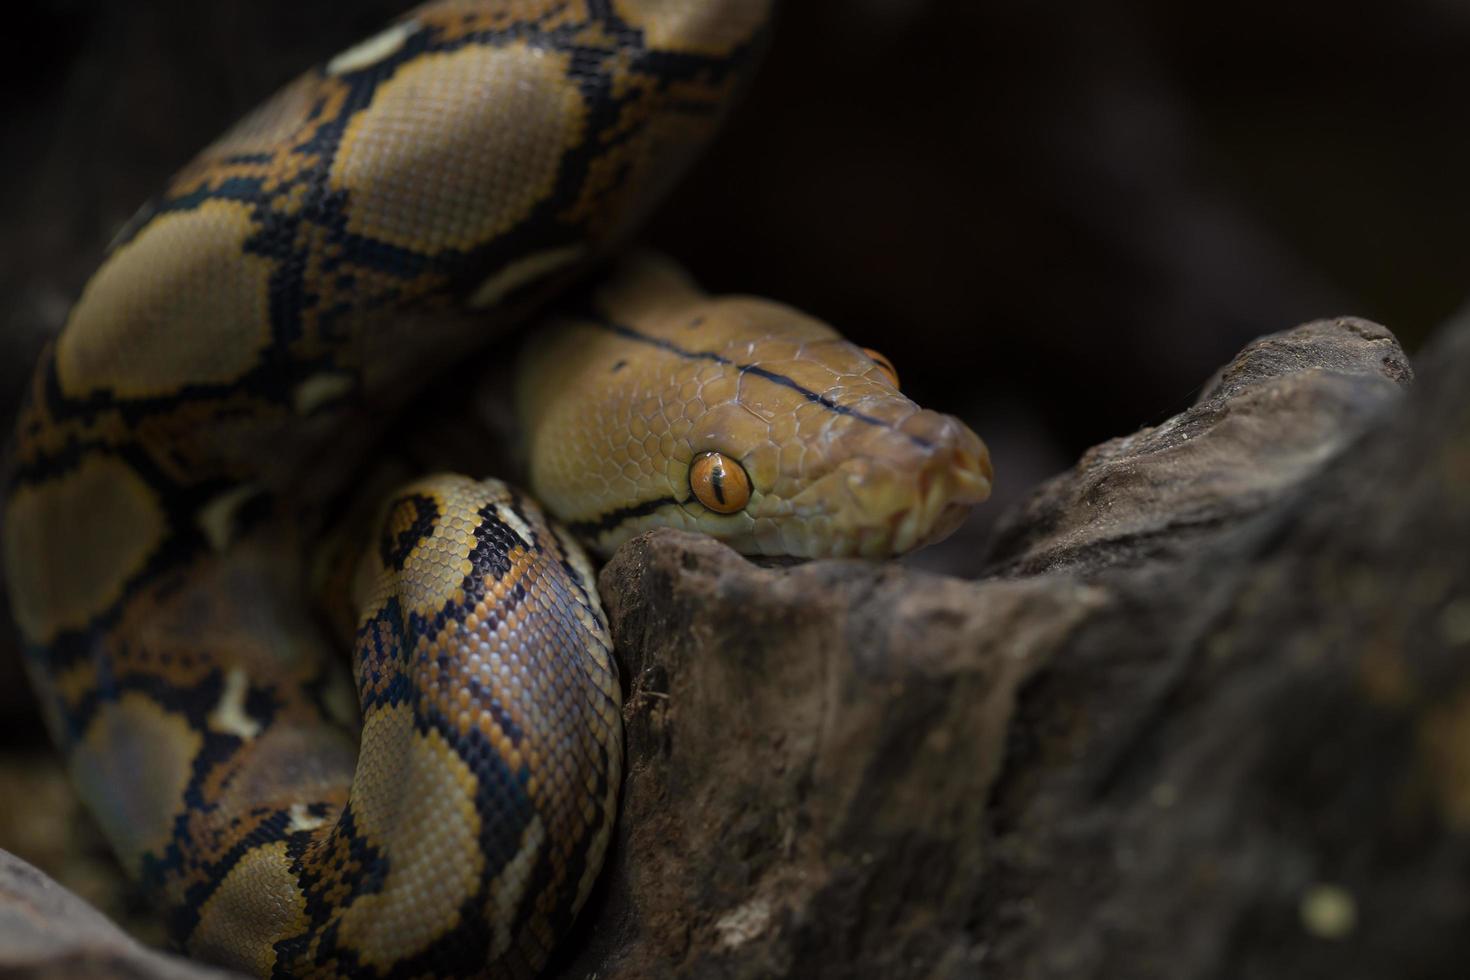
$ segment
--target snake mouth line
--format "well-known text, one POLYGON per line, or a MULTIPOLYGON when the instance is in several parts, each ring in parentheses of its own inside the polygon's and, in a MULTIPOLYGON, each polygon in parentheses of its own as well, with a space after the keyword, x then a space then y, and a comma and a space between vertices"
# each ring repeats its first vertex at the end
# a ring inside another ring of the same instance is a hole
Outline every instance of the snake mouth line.
POLYGON ((682 506, 688 503, 687 499, 682 501, 671 495, 630 505, 603 514, 592 519, 570 523, 566 525, 572 533, 585 540, 594 540, 615 529, 628 520, 650 515, 667 506, 682 506))

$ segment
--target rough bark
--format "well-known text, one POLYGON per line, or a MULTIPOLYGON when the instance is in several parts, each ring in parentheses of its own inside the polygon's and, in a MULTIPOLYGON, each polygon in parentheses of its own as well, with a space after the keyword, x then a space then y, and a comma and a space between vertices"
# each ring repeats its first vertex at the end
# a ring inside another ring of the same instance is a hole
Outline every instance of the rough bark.
POLYGON ((665 531, 629 544, 602 573, 627 672, 630 766, 618 847, 588 945, 563 976, 1187 977, 1452 975, 1470 951, 1462 935, 1470 905, 1465 832, 1470 824, 1470 493, 1470 406, 1458 381, 1470 370, 1470 327, 1462 327, 1430 358, 1429 381, 1406 401, 1410 367, 1389 332, 1360 320, 1323 321, 1255 343, 1214 378, 1191 409, 1163 425, 1099 447, 1010 516, 985 581, 966 583, 856 562, 761 570, 712 543, 665 531))

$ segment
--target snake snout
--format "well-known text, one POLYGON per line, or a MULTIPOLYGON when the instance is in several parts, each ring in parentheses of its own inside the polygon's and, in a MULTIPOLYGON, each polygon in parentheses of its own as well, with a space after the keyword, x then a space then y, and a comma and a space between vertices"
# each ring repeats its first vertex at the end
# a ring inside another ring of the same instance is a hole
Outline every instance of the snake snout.
POLYGON ((993 473, 987 448, 967 426, 951 417, 923 410, 884 432, 866 434, 826 478, 813 485, 807 499, 829 517, 834 532, 829 540, 815 543, 812 550, 819 554, 883 557, 904 553, 947 536, 961 523, 971 507, 989 497, 993 473))
POLYGON ((957 419, 931 412, 919 412, 904 424, 904 431, 917 442, 927 444, 919 453, 918 465, 912 472, 912 489, 909 503, 887 517, 892 533, 888 551, 894 554, 904 553, 946 537, 960 525, 971 508, 988 498, 994 476, 988 451, 979 437, 957 419))

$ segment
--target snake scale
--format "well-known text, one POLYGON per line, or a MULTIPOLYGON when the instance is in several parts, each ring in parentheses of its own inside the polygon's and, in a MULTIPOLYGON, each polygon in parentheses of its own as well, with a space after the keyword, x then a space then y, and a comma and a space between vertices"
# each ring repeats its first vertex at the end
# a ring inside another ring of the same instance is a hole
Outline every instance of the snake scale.
POLYGON ((985 446, 957 420, 920 409, 901 394, 891 365, 807 316, 765 299, 706 296, 671 262, 644 254, 588 281, 711 134, 763 45, 773 0, 444 0, 426 5, 293 83, 200 154, 122 230, 39 364, 17 425, 4 503, 6 574, 35 689, 76 784, 124 865, 158 901, 186 953, 264 976, 531 976, 542 969, 588 895, 610 838, 621 769, 620 687, 585 543, 601 553, 656 524, 707 532, 752 555, 894 555, 945 534, 990 488, 985 446), (493 480, 431 475, 391 492, 338 575, 319 559, 389 417, 432 377, 498 332, 519 324, 529 339, 516 379, 530 493, 493 480), (356 603, 356 626, 339 637, 317 601, 332 580, 356 603), (548 298, 583 283, 546 314, 548 298))

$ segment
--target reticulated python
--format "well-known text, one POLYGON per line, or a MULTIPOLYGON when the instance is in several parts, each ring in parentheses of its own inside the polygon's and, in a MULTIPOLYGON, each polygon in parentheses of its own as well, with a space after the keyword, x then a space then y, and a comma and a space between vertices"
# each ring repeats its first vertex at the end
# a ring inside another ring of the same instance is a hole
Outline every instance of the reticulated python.
POLYGON ((359 610, 349 681, 309 597, 321 584, 312 557, 384 418, 440 367, 530 314, 624 239, 714 127, 766 33, 771 0, 444 0, 422 8, 292 84, 205 151, 122 231, 39 366, 15 436, 15 463, 4 501, 6 570, 36 689, 77 784, 123 862, 167 908, 173 933, 190 954, 264 975, 450 976, 536 973, 587 897, 609 838, 621 768, 619 686, 591 569, 572 533, 603 553, 655 524, 705 531, 750 554, 888 556, 944 534, 989 490, 989 463, 982 443, 956 420, 921 410, 898 392, 891 365, 796 311, 761 299, 707 297, 662 259, 636 258, 535 328, 517 380, 532 492, 564 525, 550 522, 529 497, 498 482, 431 476, 391 494, 348 580, 359 610))

